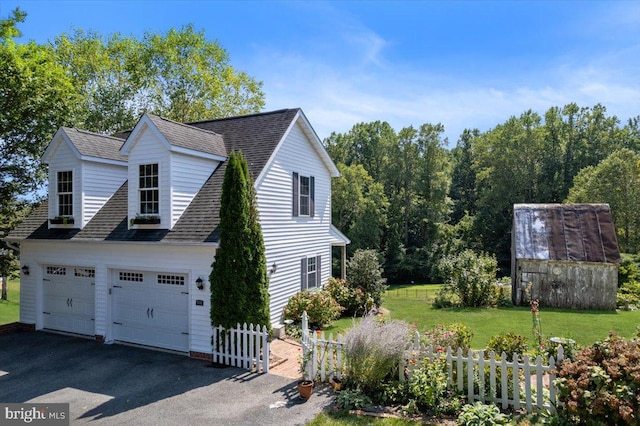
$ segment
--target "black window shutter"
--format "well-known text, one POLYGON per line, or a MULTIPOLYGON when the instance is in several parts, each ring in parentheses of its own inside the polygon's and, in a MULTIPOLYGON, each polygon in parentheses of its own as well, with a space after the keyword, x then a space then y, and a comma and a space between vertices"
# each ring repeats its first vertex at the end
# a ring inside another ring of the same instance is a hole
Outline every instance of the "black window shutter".
POLYGON ((303 291, 307 289, 307 275, 308 277, 307 270, 307 259, 302 257, 301 262, 301 291, 303 291))
POLYGON ((298 189, 299 187, 298 180, 299 182, 298 173, 294 172, 293 173, 292 185, 293 189, 293 210, 292 215, 296 218, 299 214, 299 200, 298 189))
POLYGON ((310 188, 310 200, 309 211, 310 217, 314 217, 315 207, 315 178, 312 176, 310 176, 310 184, 309 182, 310 188))
POLYGON ((316 258, 316 287, 320 287, 322 285, 321 278, 322 268, 321 261, 321 257, 319 254, 316 258))

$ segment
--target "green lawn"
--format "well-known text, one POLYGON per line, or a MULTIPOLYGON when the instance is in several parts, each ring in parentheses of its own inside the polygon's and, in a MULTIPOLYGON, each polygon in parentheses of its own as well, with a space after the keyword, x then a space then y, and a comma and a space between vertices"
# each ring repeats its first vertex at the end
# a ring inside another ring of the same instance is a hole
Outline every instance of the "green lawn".
MULTIPOLYGON (((416 323, 421 332, 438 324, 463 323, 469 327, 474 334, 471 347, 484 348, 491 337, 499 333, 508 332, 516 333, 529 339, 529 343, 533 346, 532 317, 528 307, 498 308, 462 308, 434 309, 431 303, 436 290, 439 286, 435 285, 392 286, 383 299, 383 307, 389 310, 391 318, 405 320, 411 323, 416 323)), ((558 336, 572 338, 580 345, 588 345, 607 337, 609 330, 627 338, 635 336, 637 327, 640 326, 640 311, 585 311, 547 308, 541 306, 540 315, 543 334, 548 337, 558 336)), ((353 318, 344 318, 337 321, 325 331, 334 333, 343 332, 353 324, 353 318)))
POLYGON ((0 300, 0 325, 8 323, 17 322, 19 319, 19 300, 20 296, 19 285, 19 280, 9 280, 8 285, 7 300, 0 300))

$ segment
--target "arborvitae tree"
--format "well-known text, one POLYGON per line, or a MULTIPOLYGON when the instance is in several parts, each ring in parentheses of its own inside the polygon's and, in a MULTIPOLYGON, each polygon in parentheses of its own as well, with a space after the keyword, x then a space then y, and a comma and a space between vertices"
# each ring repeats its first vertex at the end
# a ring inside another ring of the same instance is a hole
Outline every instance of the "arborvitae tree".
POLYGON ((210 276, 211 288, 211 321, 214 326, 221 325, 226 328, 232 328, 245 322, 269 326, 268 293, 268 283, 266 275, 266 262, 264 256, 264 245, 259 224, 254 192, 246 161, 242 153, 231 153, 225 172, 221 200, 219 229, 220 233, 219 244, 210 276))
POLYGON ((269 281, 267 275, 267 271, 264 242, 259 217, 259 213, 257 207, 255 190, 251 176, 249 174, 247 163, 240 152, 240 157, 243 169, 249 188, 250 207, 249 214, 249 240, 247 243, 250 254, 247 277, 246 308, 245 312, 246 316, 246 322, 271 328, 270 321, 269 298, 269 281))
POLYGON ((249 251, 246 244, 249 236, 249 212, 250 208, 248 184, 238 156, 233 152, 229 158, 224 177, 221 200, 219 229, 220 231, 219 244, 210 276, 211 288, 211 319, 214 326, 221 325, 226 328, 235 327, 237 323, 245 323, 246 287, 245 289, 248 267, 249 251))

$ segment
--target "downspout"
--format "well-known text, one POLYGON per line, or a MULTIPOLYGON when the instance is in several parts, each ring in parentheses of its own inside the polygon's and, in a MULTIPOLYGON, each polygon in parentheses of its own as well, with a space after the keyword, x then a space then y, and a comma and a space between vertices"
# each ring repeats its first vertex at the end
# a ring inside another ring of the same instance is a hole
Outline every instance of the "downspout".
POLYGON ((9 248, 19 253, 20 253, 20 250, 18 246, 14 245, 11 243, 5 240, 4 241, 4 242, 7 246, 9 248))

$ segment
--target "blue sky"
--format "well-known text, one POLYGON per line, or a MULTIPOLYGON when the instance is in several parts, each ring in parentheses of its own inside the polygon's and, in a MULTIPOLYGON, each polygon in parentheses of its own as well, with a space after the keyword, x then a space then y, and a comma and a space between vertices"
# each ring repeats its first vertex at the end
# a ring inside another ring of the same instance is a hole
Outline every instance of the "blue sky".
POLYGON ((18 5, 29 14, 21 28, 25 38, 43 42, 73 28, 92 29, 105 35, 115 33, 140 36, 146 31, 161 32, 190 23, 228 50, 233 65, 264 83, 267 110, 301 106, 321 139, 333 132, 347 132, 355 123, 385 120, 398 131, 404 126, 441 122, 452 147, 465 127, 485 131, 530 108, 542 115, 550 107, 575 102, 584 107, 602 103, 623 122, 640 114, 640 1, 544 1, 540 2, 480 1, 345 1, 341 2, 301 1, 92 1, 0 0, 0 16, 4 18, 18 5))

